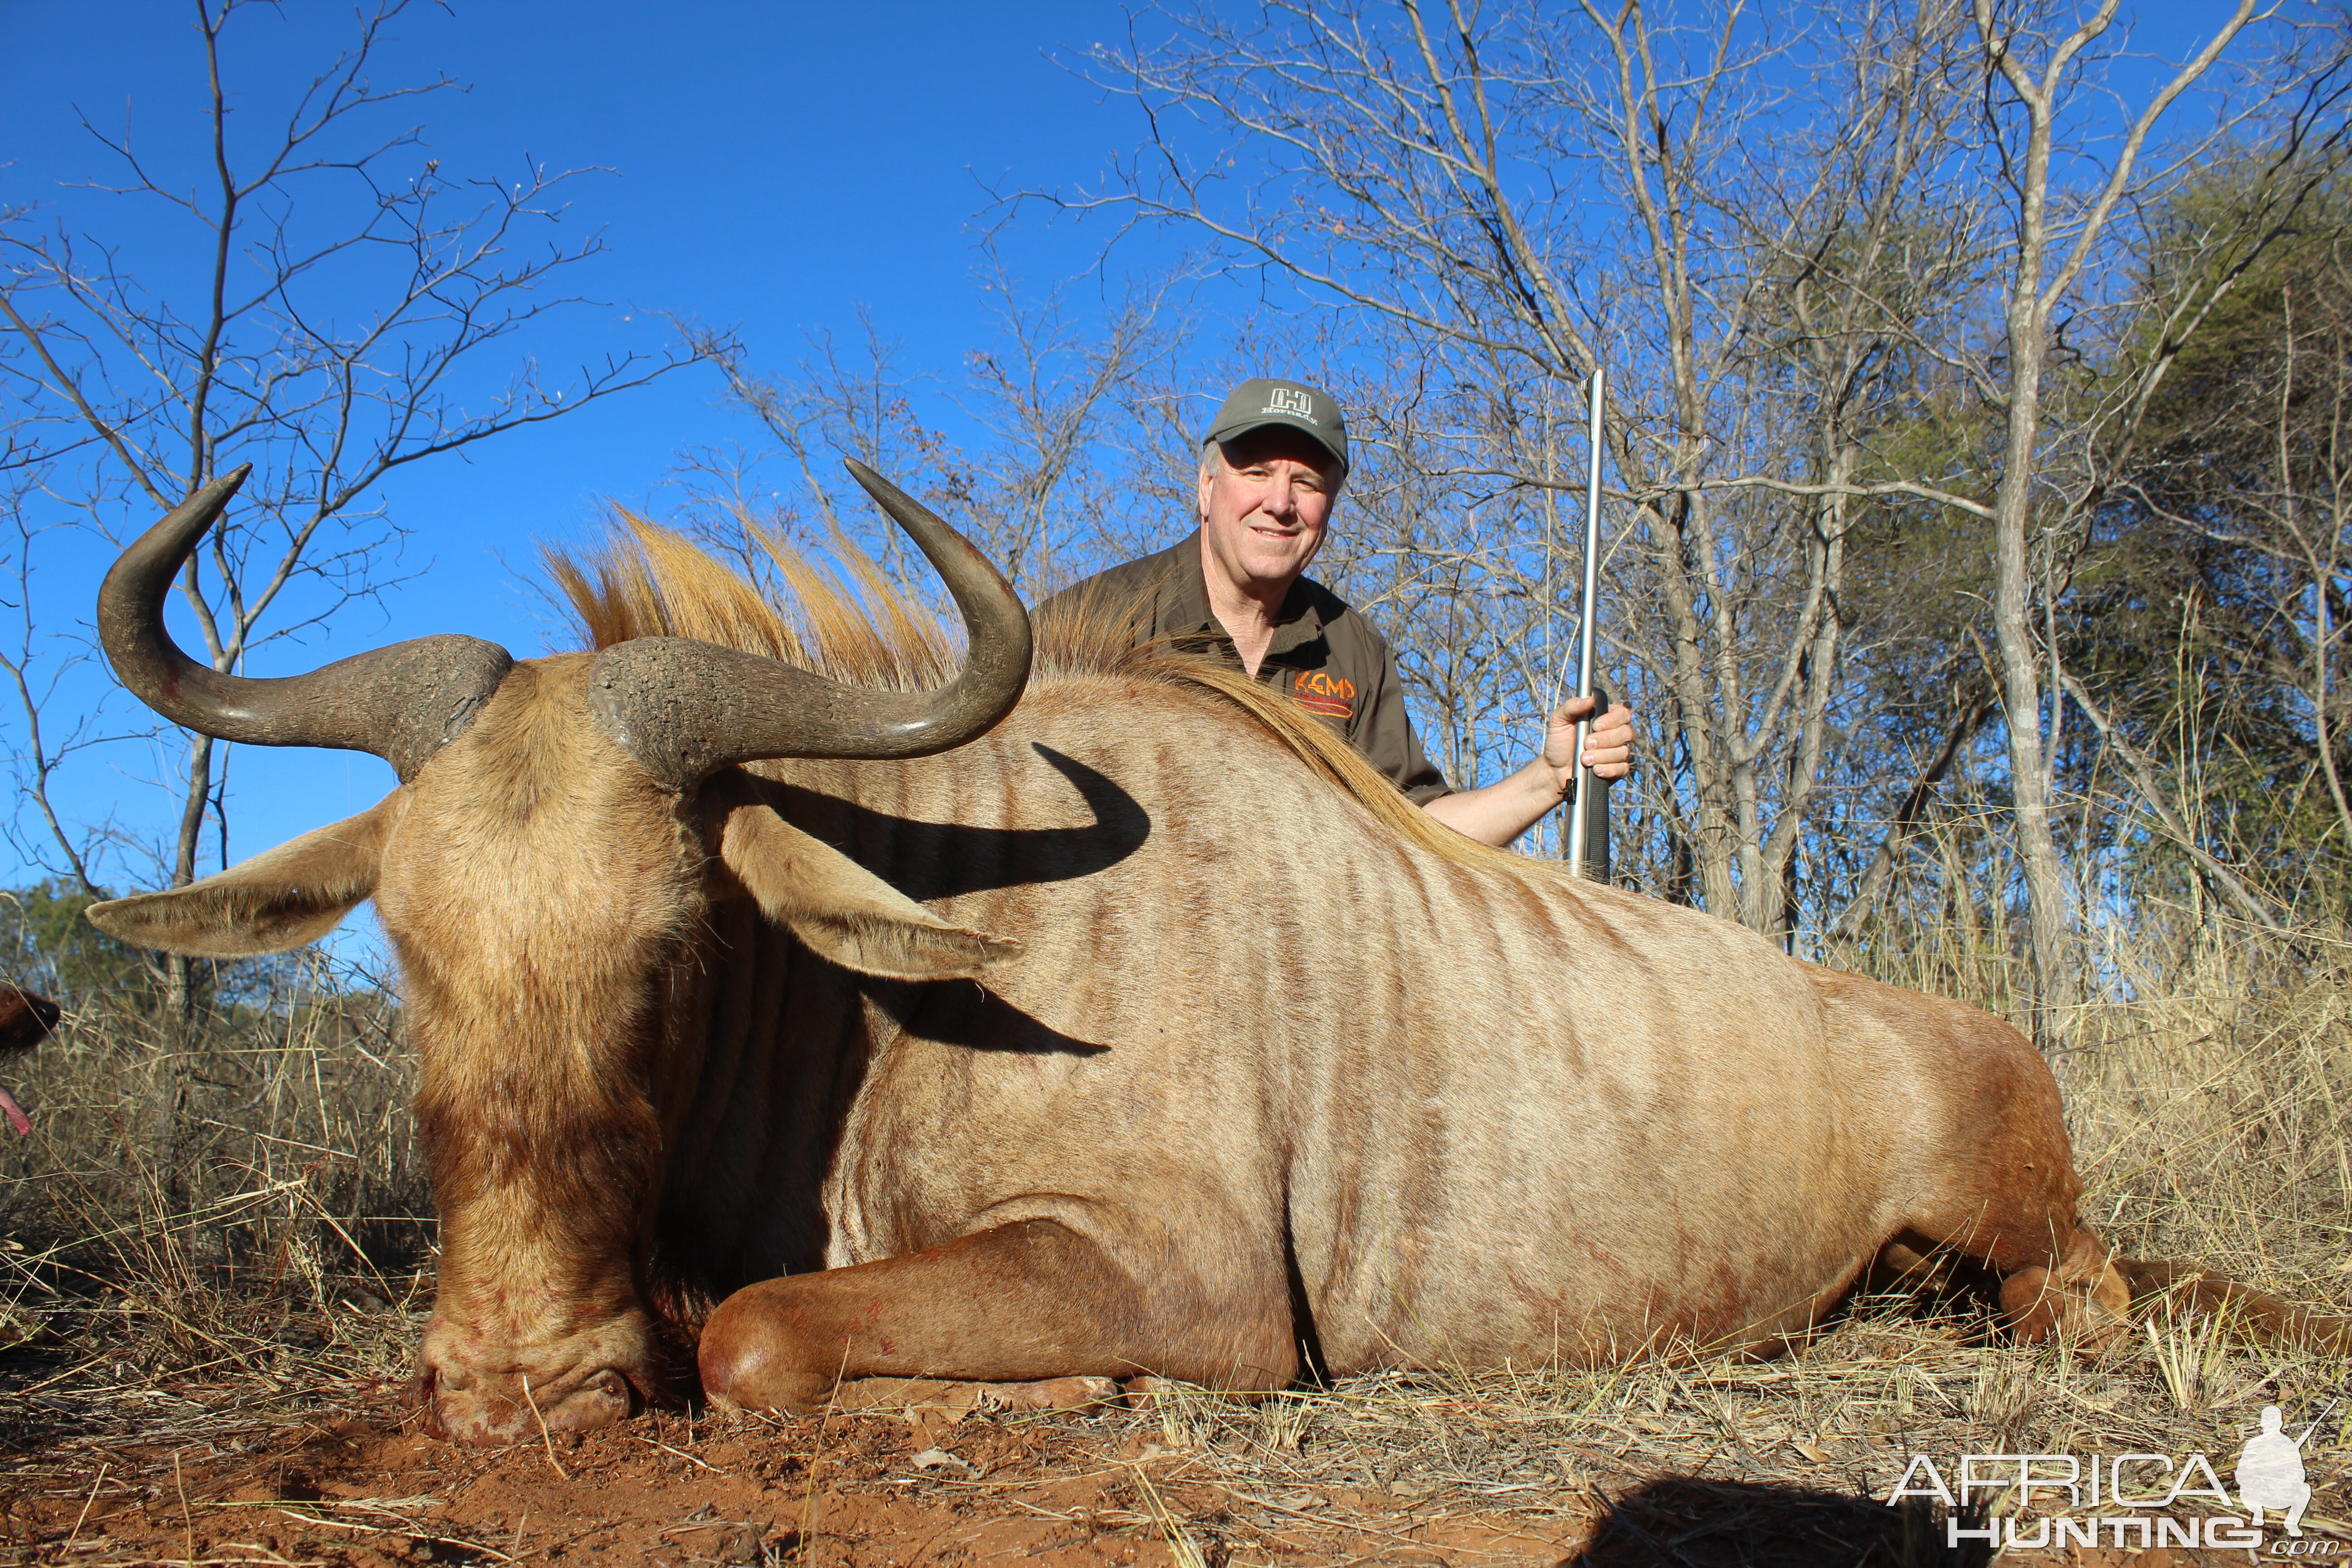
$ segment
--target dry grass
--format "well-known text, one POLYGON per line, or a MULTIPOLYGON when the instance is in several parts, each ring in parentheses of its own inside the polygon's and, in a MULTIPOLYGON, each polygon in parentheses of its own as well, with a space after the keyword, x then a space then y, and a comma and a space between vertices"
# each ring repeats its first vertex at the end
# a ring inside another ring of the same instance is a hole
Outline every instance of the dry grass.
MULTIPOLYGON (((1 1443, 19 1480, 49 1473, 61 1452, 149 1442, 236 1447, 287 1423, 388 1409, 430 1299, 429 1207, 407 1119, 408 1069, 382 1009, 356 1003, 262 1016, 176 1052, 137 1014, 85 1006, 23 1077, 42 1132, 0 1152, 1 1443)), ((1994 1341, 1979 1306, 1906 1300, 1864 1300, 1800 1352, 1775 1363, 1376 1376, 1250 1404, 1176 1387, 1157 1390, 1148 1409, 1110 1417, 1218 1480, 1238 1518, 1297 1521, 1367 1495, 1549 1520, 1608 1506, 1636 1534, 1643 1514, 1695 1506, 1659 1479, 1691 1477, 1727 1516, 1760 1498, 1821 1510, 1885 1494, 1911 1453, 2209 1453, 2221 1473, 2271 1402, 2299 1427, 2344 1390, 2344 1363, 2247 1344, 2209 1320, 2155 1320, 2107 1349, 2018 1349, 1994 1341)), ((2351 1036, 2345 1026, 2352 944, 2321 932, 2286 942, 2188 917, 2106 933, 2090 965, 2106 998, 2082 1010, 2060 1061, 2093 1223, 2134 1255, 2191 1258, 2299 1301, 2341 1304, 2352 1269, 2351 1036)), ((1998 943, 1916 946, 1892 977, 1998 1002, 2007 983, 1998 943)), ((2306 1445, 2317 1498, 2305 1527, 2343 1535, 2349 1407, 2337 1407, 2306 1445)), ((1137 1510, 1181 1561, 1214 1544, 1170 1499, 1138 1494, 1137 1510)))
POLYGON ((21 1071, 37 1133, 0 1146, 0 1375, 12 1396, 0 1403, 0 1444, 25 1452, 51 1442, 275 1424, 324 1396, 402 1375, 430 1289, 430 1203, 407 1113, 410 1068, 394 1038, 395 1015, 369 994, 357 992, 218 1020, 198 1038, 179 1038, 150 1012, 109 997, 84 1002, 21 1071))

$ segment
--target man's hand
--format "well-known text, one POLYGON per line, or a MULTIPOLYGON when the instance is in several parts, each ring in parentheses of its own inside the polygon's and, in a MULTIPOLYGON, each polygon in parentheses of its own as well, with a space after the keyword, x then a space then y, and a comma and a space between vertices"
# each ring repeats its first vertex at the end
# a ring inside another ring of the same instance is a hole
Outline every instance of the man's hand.
MULTIPOLYGON (((1549 718, 1543 752, 1508 778, 1475 790, 1447 795, 1430 801, 1423 809, 1468 837, 1496 847, 1505 846, 1557 806, 1574 784, 1575 730, 1578 723, 1592 715, 1596 699, 1580 696, 1564 701, 1549 718)), ((1582 755, 1595 776, 1615 781, 1630 774, 1633 728, 1630 710, 1617 702, 1593 721, 1582 755)))
MULTIPOLYGON (((1631 772, 1633 729, 1631 710, 1622 702, 1615 703, 1593 721, 1586 738, 1583 754, 1585 764, 1596 776, 1613 781, 1626 777, 1631 772)), ((1597 700, 1590 697, 1574 697, 1564 701, 1550 717, 1542 760, 1556 774, 1558 789, 1564 794, 1573 781, 1576 724, 1592 715, 1597 700)))

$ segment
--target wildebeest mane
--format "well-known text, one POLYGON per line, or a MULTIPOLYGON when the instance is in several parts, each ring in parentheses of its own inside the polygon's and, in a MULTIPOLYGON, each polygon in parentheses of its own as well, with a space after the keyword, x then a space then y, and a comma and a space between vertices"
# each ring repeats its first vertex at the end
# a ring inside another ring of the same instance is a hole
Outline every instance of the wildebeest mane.
MULTIPOLYGON (((740 519, 744 559, 766 563, 781 591, 772 595, 685 534, 616 508, 616 527, 603 545, 578 556, 550 547, 543 555, 587 647, 597 650, 644 636, 688 637, 767 655, 847 683, 904 691, 938 686, 954 678, 961 653, 940 616, 908 596, 871 558, 846 539, 835 538, 832 570, 751 519, 740 519)), ((1458 863, 1523 875, 1565 874, 1556 864, 1487 847, 1445 826, 1403 796, 1331 728, 1237 669, 1179 653, 1162 640, 1135 645, 1127 634, 1127 605, 1103 603, 1039 620, 1034 680, 1108 677, 1186 691, 1270 734, 1403 839, 1458 863)))

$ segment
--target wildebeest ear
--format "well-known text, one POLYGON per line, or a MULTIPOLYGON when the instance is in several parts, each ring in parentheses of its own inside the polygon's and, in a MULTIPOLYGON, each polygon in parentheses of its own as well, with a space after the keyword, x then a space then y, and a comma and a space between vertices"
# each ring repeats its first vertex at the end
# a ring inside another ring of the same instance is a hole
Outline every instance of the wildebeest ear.
POLYGON ((719 838, 720 862, 769 918, 784 924, 815 953, 851 971, 884 978, 919 981, 979 977, 985 967, 1018 953, 1021 944, 949 924, 830 846, 793 826, 765 805, 740 797, 726 805, 719 838))
POLYGON ((322 827, 187 887, 92 904, 85 911, 91 923, 110 935, 136 945, 199 957, 235 958, 290 950, 324 935, 376 887, 382 846, 397 796, 390 796, 364 814, 322 827))

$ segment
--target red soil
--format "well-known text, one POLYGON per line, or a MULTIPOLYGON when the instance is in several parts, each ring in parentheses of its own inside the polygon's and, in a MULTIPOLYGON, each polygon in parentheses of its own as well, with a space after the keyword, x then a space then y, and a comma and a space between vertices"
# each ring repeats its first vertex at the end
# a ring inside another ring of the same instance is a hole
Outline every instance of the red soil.
MULTIPOLYGON (((381 1421, 289 1429, 244 1453, 215 1447, 92 1448, 79 1478, 48 1464, 40 1487, 0 1494, 1 1556, 21 1563, 316 1563, 361 1568, 425 1563, 860 1564, 1024 1563, 1219 1568, 1262 1564, 1379 1563, 1397 1568, 1503 1566, 1855 1568, 1953 1563, 1938 1540, 1907 1556, 1892 1511, 1830 1494, 1668 1479, 1559 1495, 1512 1512, 1464 1498, 1285 1483, 1273 1468, 1213 1447, 1163 1451, 1155 1420, 1119 1408, 1036 1416, 971 1410, 970 1390, 895 1384, 862 1391, 861 1408, 786 1422, 649 1415, 615 1430, 490 1451, 459 1449, 381 1421)), ((2200 1559, 2183 1552, 2037 1554, 2053 1568, 2183 1568, 2200 1559)))

